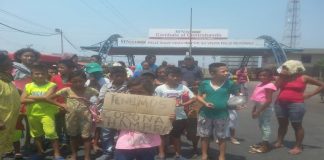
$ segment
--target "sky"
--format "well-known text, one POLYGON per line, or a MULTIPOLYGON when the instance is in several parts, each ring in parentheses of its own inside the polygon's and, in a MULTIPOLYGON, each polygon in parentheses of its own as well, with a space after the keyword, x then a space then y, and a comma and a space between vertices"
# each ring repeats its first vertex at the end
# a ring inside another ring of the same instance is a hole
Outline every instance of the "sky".
MULTIPOLYGON (((76 47, 74 48, 64 40, 64 52, 77 53, 81 55, 91 55, 96 53, 82 51, 78 48, 81 46, 88 46, 105 40, 112 34, 119 34, 126 38, 138 38, 147 37, 150 28, 189 28, 190 24, 190 7, 193 11, 192 22, 192 27, 202 29, 217 28, 228 29, 230 39, 254 39, 262 35, 269 35, 281 42, 283 38, 288 0, 27 0, 0 0, 0 23, 5 24, 18 29, 34 33, 51 34, 55 33, 55 28, 62 29, 64 36, 76 47)), ((300 20, 301 28, 300 27, 301 37, 299 46, 303 48, 324 48, 324 22, 321 17, 324 15, 324 0, 301 0, 300 20)), ((60 35, 46 36, 38 36, 21 33, 0 25, 0 49, 4 49, 10 51, 15 51, 24 47, 32 47, 39 51, 49 53, 61 53, 60 39, 60 35)))

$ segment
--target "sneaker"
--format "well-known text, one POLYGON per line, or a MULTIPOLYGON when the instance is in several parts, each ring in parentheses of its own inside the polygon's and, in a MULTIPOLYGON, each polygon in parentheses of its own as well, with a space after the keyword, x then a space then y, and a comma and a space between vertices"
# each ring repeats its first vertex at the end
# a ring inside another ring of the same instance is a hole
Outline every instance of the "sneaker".
POLYGON ((232 144, 236 144, 239 145, 241 143, 235 138, 231 138, 230 140, 232 144))
POLYGON ((97 160, 112 160, 113 158, 113 156, 112 155, 104 154, 99 157, 95 159, 97 160))

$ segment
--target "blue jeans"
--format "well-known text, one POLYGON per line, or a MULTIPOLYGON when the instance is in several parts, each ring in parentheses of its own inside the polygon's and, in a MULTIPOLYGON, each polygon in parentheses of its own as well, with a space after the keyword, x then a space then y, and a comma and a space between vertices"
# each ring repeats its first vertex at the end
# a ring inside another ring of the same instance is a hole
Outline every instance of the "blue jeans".
POLYGON ((117 130, 110 128, 101 128, 101 140, 103 152, 103 154, 112 155, 113 155, 115 146, 115 142, 114 138, 117 132, 117 130))
POLYGON ((127 149, 116 149, 115 160, 149 160, 154 160, 154 158, 157 153, 157 149, 156 147, 153 147, 149 148, 142 148, 126 150, 127 149))
MULTIPOLYGON (((262 140, 265 141, 269 141, 271 134, 271 119, 273 112, 273 107, 271 106, 269 107, 262 112, 258 118, 259 126, 261 132, 262 140)), ((256 108, 261 107, 261 104, 256 104, 256 108)))

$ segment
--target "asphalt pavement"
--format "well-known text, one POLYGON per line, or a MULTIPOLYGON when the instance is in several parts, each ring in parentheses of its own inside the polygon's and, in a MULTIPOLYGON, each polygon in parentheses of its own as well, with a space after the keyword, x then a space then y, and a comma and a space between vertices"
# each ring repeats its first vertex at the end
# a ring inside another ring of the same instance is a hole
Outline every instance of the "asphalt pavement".
MULTIPOLYGON (((306 159, 315 160, 319 160, 324 159, 324 103, 321 102, 319 94, 305 101, 306 103, 306 112, 303 123, 305 131, 305 135, 303 143, 303 147, 304 149, 302 153, 298 155, 291 155, 288 153, 289 149, 294 145, 295 139, 293 130, 290 125, 285 139, 283 148, 276 149, 266 153, 252 154, 248 152, 250 145, 260 142, 261 139, 257 121, 251 118, 251 107, 247 107, 247 108, 239 111, 238 125, 236 131, 236 135, 241 144, 239 145, 232 144, 228 141, 227 145, 226 158, 228 160, 308 160, 306 159)), ((191 151, 191 144, 183 135, 182 151, 184 159, 200 159, 200 155, 194 156, 191 151)), ((218 152, 218 148, 216 142, 211 142, 209 152, 210 159, 217 160, 218 152)), ((274 142, 276 138, 278 125, 274 113, 272 119, 272 130, 271 141, 274 142)), ((252 91, 256 83, 257 82, 252 82, 247 85, 250 92, 252 91)), ((174 155, 170 152, 167 157, 167 160, 173 160, 174 155)), ((315 88, 312 86, 308 86, 306 92, 310 91, 315 88)), ((83 153, 82 148, 78 153, 81 160, 83 153)), ((53 158, 48 155, 47 159, 53 158)), ((7 160, 14 158, 5 158, 7 160)), ((93 155, 93 159, 95 159, 95 155, 93 155)))

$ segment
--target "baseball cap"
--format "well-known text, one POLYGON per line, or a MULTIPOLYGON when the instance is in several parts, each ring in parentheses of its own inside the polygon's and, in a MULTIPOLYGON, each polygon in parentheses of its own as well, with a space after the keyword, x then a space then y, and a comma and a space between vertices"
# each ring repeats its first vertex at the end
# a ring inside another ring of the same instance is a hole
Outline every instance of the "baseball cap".
POLYGON ((86 63, 85 70, 87 73, 102 72, 103 70, 101 66, 97 63, 88 63, 87 65, 86 63))

